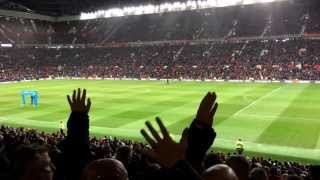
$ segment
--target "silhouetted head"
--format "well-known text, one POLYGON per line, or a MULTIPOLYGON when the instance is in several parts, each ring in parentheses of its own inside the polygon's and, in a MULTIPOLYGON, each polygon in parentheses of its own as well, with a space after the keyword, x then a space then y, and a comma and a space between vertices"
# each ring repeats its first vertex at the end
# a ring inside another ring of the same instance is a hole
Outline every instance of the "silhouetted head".
POLYGON ((15 154, 14 167, 14 173, 13 175, 16 179, 21 180, 52 180, 55 169, 54 165, 52 164, 51 159, 48 152, 48 148, 46 146, 42 146, 37 144, 33 144, 29 145, 23 145, 19 147, 18 148, 15 154))
POLYGON ((228 160, 227 158, 226 164, 231 167, 236 174, 239 180, 246 180, 248 179, 249 171, 249 167, 250 167, 249 163, 245 157, 240 155, 234 155, 236 156, 231 156, 228 160))
POLYGON ((124 166, 121 162, 115 159, 108 158, 106 159, 102 159, 96 160, 90 163, 85 169, 83 173, 82 180, 128 180, 128 175, 127 171, 124 166))
POLYGON ((252 180, 268 180, 268 176, 266 170, 262 168, 255 168, 253 169, 252 169, 249 175, 249 179, 252 180))
POLYGON ((121 146, 123 147, 118 148, 116 153, 116 157, 115 158, 123 163, 124 166, 127 167, 129 166, 129 162, 131 161, 132 155, 132 151, 130 147, 126 146, 121 146))
POLYGON ((222 164, 217 164, 219 165, 215 165, 209 168, 203 172, 202 177, 203 180, 238 180, 238 179, 235 173, 229 166, 222 164))
POLYGON ((206 169, 210 167, 218 164, 222 164, 223 162, 220 158, 218 154, 212 153, 211 153, 207 155, 204 161, 204 165, 206 169))

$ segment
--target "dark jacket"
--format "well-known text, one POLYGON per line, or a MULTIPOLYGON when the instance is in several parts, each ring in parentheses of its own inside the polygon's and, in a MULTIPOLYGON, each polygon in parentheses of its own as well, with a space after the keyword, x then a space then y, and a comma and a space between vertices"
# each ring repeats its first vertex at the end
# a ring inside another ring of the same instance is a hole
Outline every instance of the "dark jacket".
POLYGON ((60 148, 62 153, 60 159, 58 160, 58 164, 56 174, 56 179, 63 180, 79 180, 81 176, 83 170, 90 161, 92 159, 89 148, 89 117, 87 113, 78 113, 72 112, 67 123, 68 131, 67 136, 60 145, 60 148))
POLYGON ((216 133, 213 128, 205 125, 201 125, 201 127, 197 127, 194 120, 191 124, 188 131, 188 148, 186 154, 186 158, 187 160, 193 167, 195 169, 201 174, 204 169, 203 168, 203 161, 206 154, 206 153, 213 143, 216 136, 216 133))

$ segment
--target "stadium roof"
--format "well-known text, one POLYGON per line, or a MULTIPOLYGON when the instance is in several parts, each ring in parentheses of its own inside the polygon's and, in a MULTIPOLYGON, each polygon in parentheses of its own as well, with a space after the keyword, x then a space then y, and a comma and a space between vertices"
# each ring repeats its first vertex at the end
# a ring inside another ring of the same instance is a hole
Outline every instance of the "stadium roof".
MULTIPOLYGON (((0 8, 5 9, 21 11, 35 13, 52 16, 58 16, 79 15, 83 13, 95 12, 99 10, 120 9, 129 8, 127 7, 147 6, 145 5, 158 7, 161 6, 166 6, 171 5, 176 6, 179 4, 193 4, 191 3, 199 4, 202 6, 207 6, 218 7, 232 5, 250 4, 262 2, 285 1, 304 1, 302 0, 0 0, 0 8)), ((315 2, 318 0, 311 0, 307 2, 313 1, 315 2)), ((306 3, 305 1, 302 3, 306 3)))
POLYGON ((119 7, 115 8, 111 8, 104 10, 99 10, 87 13, 81 13, 81 19, 89 19, 102 18, 117 17, 131 15, 152 14, 168 12, 177 11, 193 10, 220 7, 234 6, 245 5, 249 5, 259 3, 266 3, 284 1, 288 0, 197 0, 199 1, 191 0, 187 1, 181 2, 177 1, 160 3, 161 4, 145 4, 133 6, 119 7))

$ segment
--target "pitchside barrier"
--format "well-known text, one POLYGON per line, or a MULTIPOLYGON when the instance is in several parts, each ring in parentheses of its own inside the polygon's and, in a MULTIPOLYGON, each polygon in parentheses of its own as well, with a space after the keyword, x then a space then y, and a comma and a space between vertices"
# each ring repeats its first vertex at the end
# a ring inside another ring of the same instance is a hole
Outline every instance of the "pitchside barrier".
MULTIPOLYGON (((181 81, 188 82, 222 82, 243 83, 280 83, 301 84, 310 84, 308 83, 316 84, 320 84, 320 81, 302 80, 246 80, 226 79, 201 79, 203 80, 197 79, 168 79, 171 82, 177 82, 181 81)), ((148 78, 126 78, 128 77, 122 78, 111 78, 91 77, 86 78, 80 77, 57 77, 53 78, 44 78, 29 80, 12 81, 6 81, 0 82, 2 84, 12 83, 27 82, 43 80, 134 80, 139 81, 137 80, 146 81, 167 81, 167 79, 148 78)))

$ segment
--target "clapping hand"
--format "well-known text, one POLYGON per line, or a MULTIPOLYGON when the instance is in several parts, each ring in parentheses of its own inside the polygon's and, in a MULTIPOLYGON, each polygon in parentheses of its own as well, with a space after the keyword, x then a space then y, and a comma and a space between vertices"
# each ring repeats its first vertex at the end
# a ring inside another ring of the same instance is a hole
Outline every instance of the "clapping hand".
POLYGON ((88 113, 90 109, 91 105, 91 101, 89 97, 86 104, 86 89, 83 89, 82 96, 81 94, 81 90, 79 87, 77 91, 75 89, 73 92, 72 99, 68 94, 67 97, 68 101, 72 112, 79 112, 88 113))
POLYGON ((176 143, 171 137, 165 126, 163 124, 160 118, 156 118, 156 120, 160 128, 161 133, 163 137, 161 137, 148 120, 145 124, 151 133, 153 137, 152 139, 147 132, 143 129, 142 128, 141 133, 145 139, 150 145, 152 148, 148 150, 143 150, 144 154, 145 154, 150 157, 157 161, 165 167, 169 168, 173 166, 174 164, 180 160, 185 160, 185 156, 188 143, 187 142, 187 129, 185 129, 182 135, 182 137, 179 143, 176 143))
POLYGON ((216 103, 216 99, 217 97, 215 93, 216 92, 208 92, 207 94, 202 100, 199 106, 197 113, 195 122, 196 126, 200 127, 207 126, 212 127, 213 123, 214 116, 218 107, 218 103, 216 103))

